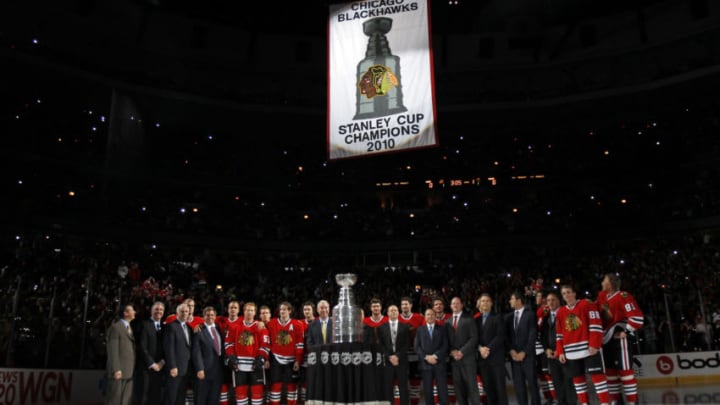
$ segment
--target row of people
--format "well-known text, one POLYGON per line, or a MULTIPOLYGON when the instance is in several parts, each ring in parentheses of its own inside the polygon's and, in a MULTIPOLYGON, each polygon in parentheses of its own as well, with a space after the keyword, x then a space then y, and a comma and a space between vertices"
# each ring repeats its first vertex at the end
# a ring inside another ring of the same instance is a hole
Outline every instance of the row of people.
MULTIPOLYGON (((388 379, 395 381, 393 395, 397 405, 418 404, 423 389, 427 405, 456 403, 460 404, 507 403, 505 388, 505 361, 509 356, 518 403, 540 403, 540 387, 547 398, 560 403, 588 403, 585 373, 590 374, 601 404, 618 400, 621 385, 628 403, 637 402, 637 386, 632 369, 629 334, 642 327, 642 314, 632 296, 620 290, 618 277, 609 273, 602 282, 603 288, 596 303, 577 299, 571 285, 561 289, 566 305, 561 307, 558 294, 550 291, 536 311, 530 308, 523 293, 513 293, 509 302, 514 311, 503 316, 493 311, 492 297, 485 293, 478 298, 475 318, 466 310, 459 296, 451 300, 452 315, 445 313, 442 299, 435 299, 423 316, 412 311, 412 299, 401 298, 400 307, 391 304, 383 316, 381 300, 371 301, 371 314, 363 319, 363 340, 380 345, 386 355, 388 379)), ((318 301, 316 321, 312 302, 303 304, 303 320, 292 319, 292 305, 285 301, 278 306, 278 318, 270 318, 269 307, 261 307, 261 320, 256 319, 257 306, 250 302, 243 305, 243 317, 239 316, 240 302, 229 302, 226 316, 218 315, 213 307, 205 307, 202 318, 193 316, 195 301, 189 298, 176 308, 176 313, 163 321, 164 305, 159 302, 153 305, 150 319, 133 323, 135 313, 132 305, 125 305, 121 319, 108 330, 108 403, 160 403, 161 390, 167 404, 181 404, 190 399, 196 403, 279 404, 284 387, 288 405, 297 404, 305 346, 332 343, 332 321, 329 303, 324 300, 318 301), (192 392, 193 398, 186 398, 186 392, 192 392)))
POLYGON ((309 322, 314 316, 312 303, 306 303, 304 312, 309 320, 291 319, 292 306, 285 301, 279 305, 279 317, 264 321, 256 320, 257 307, 252 301, 244 304, 241 318, 239 301, 231 301, 227 308, 227 316, 218 315, 214 307, 204 307, 202 317, 193 316, 195 300, 187 299, 176 307, 176 313, 164 319, 165 307, 162 302, 153 303, 150 319, 134 322, 135 312, 133 305, 124 306, 121 318, 108 329, 107 348, 108 355, 107 368, 108 373, 107 404, 151 403, 180 404, 189 402, 197 404, 238 403, 259 405, 265 402, 265 385, 268 381, 268 403, 279 403, 283 385, 286 384, 288 405, 294 405, 297 400, 297 382, 304 351, 304 334, 309 322))

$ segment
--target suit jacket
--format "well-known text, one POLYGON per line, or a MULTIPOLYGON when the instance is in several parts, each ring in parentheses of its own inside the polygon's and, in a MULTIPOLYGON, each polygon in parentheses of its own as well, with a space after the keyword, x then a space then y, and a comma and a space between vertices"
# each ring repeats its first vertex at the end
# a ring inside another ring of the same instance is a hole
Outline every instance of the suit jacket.
POLYGON ((414 347, 419 359, 419 369, 430 369, 434 366, 426 362, 423 358, 427 355, 436 355, 438 359, 438 363, 444 367, 449 354, 447 333, 442 326, 436 323, 431 337, 429 333, 427 325, 423 325, 417 329, 414 343, 414 347))
POLYGON ((204 370, 206 380, 215 380, 223 378, 223 365, 225 354, 223 338, 216 324, 214 327, 219 341, 220 353, 216 354, 210 328, 203 324, 199 332, 193 334, 192 353, 192 359, 194 370, 204 370))
POLYGON ((122 371, 122 379, 129 379, 133 378, 136 357, 135 348, 135 339, 131 329, 127 329, 120 319, 111 325, 107 333, 107 358, 106 369, 110 377, 117 371, 122 371))
POLYGON ((506 329, 508 340, 508 351, 513 350, 525 352, 526 356, 530 357, 535 355, 535 344, 537 337, 537 321, 535 313, 531 309, 526 307, 523 311, 518 324, 517 328, 514 328, 514 319, 515 311, 506 315, 506 329))
POLYGON ((554 351, 556 350, 556 337, 557 333, 556 328, 556 322, 552 322, 552 315, 548 314, 545 318, 542 324, 542 327, 540 331, 541 337, 541 341, 544 349, 550 349, 554 351))
POLYGON ((506 337, 504 319, 496 313, 490 312, 483 326, 482 315, 475 319, 478 331, 478 346, 485 346, 490 348, 490 355, 485 359, 478 356, 480 363, 486 362, 492 365, 504 365, 505 359, 505 339, 506 337))
POLYGON ((185 335, 180 322, 176 320, 166 325, 163 338, 163 346, 165 355, 166 363, 165 369, 170 370, 173 368, 178 368, 178 376, 185 376, 190 368, 191 356, 192 330, 189 328, 190 338, 190 344, 186 340, 185 335))
POLYGON ((148 370, 151 365, 165 359, 164 358, 164 353, 162 335, 163 337, 163 322, 160 321, 161 331, 156 331, 153 319, 144 319, 141 323, 137 333, 139 346, 138 347, 138 366, 144 370, 148 370))
MULTIPOLYGON (((322 323, 320 318, 316 318, 313 322, 310 323, 306 333, 306 347, 323 344, 322 331, 322 323)), ((332 329, 333 321, 331 317, 328 317, 326 329, 326 339, 328 344, 332 343, 332 339, 333 331, 332 329)))
POLYGON ((395 350, 393 350, 390 322, 384 324, 380 326, 378 331, 380 343, 383 352, 386 358, 392 355, 398 355, 401 366, 408 366, 408 353, 410 346, 410 330, 409 325, 397 321, 397 330, 395 350))
POLYGON ((460 350, 463 354, 462 363, 475 365, 476 359, 478 335, 477 327, 475 323, 475 319, 470 315, 463 312, 458 319, 456 327, 453 327, 453 317, 449 318, 445 323, 445 327, 448 335, 449 345, 449 350, 460 350))

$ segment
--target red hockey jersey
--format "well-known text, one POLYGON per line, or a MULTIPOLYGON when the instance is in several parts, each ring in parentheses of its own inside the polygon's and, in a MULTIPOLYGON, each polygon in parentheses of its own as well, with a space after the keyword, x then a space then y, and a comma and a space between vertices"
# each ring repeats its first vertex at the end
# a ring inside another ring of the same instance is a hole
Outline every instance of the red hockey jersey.
POLYGON ((600 349, 602 345, 603 330, 599 312, 596 305, 592 301, 583 299, 576 302, 574 306, 565 305, 559 308, 556 315, 556 347, 558 356, 564 354, 567 359, 581 359, 589 356, 589 347, 600 349))
POLYGON ((303 360, 304 343, 303 340, 303 327, 297 320, 289 319, 283 323, 279 318, 274 318, 267 324, 270 340, 270 350, 275 359, 281 364, 291 364, 297 361, 300 365, 303 360))
POLYGON ((253 365, 254 359, 258 356, 262 356, 266 361, 269 360, 270 346, 270 340, 267 328, 259 329, 257 321, 253 321, 248 325, 244 320, 239 322, 235 322, 230 325, 226 333, 225 340, 225 347, 227 356, 235 356, 240 371, 253 371, 253 365))
POLYGON ((627 292, 623 291, 617 291, 609 293, 601 291, 598 296, 596 303, 601 315, 602 322, 605 334, 603 340, 604 344, 610 341, 617 328, 632 332, 642 328, 644 321, 644 315, 633 296, 627 292))

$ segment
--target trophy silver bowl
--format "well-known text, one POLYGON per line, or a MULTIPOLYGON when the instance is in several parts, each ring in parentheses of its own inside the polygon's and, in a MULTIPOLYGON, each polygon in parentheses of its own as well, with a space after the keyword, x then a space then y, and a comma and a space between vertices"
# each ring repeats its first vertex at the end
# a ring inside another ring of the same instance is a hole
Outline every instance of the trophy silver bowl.
POLYGON ((354 304, 354 293, 351 287, 357 283, 357 275, 350 273, 336 274, 336 281, 340 288, 338 304, 334 306, 332 311, 333 321, 333 343, 362 342, 362 309, 354 304))

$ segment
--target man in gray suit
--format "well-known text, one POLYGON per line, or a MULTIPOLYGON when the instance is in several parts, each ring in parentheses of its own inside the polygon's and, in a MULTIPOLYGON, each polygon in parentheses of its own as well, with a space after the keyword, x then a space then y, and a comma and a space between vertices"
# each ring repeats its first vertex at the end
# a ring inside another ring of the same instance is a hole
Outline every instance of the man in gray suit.
POLYGON ((133 374, 135 366, 136 353, 135 352, 135 342, 130 323, 135 318, 135 311, 133 305, 125 305, 120 319, 109 328, 107 334, 107 368, 108 378, 106 404, 111 405, 131 405, 133 390, 133 374))
POLYGON ((445 322, 445 327, 447 331, 450 351, 450 361, 457 402, 458 405, 480 405, 479 393, 477 383, 477 364, 476 355, 478 339, 478 333, 474 318, 463 311, 463 303, 459 297, 454 297, 451 302, 452 317, 445 322))
POLYGON ((185 401, 185 393, 189 380, 191 369, 191 361, 192 331, 187 322, 190 315, 190 307, 185 303, 178 305, 176 312, 177 316, 176 320, 166 325, 166 329, 163 338, 163 345, 166 363, 165 367, 168 371, 166 384, 167 396, 167 405, 183 405, 185 401))

